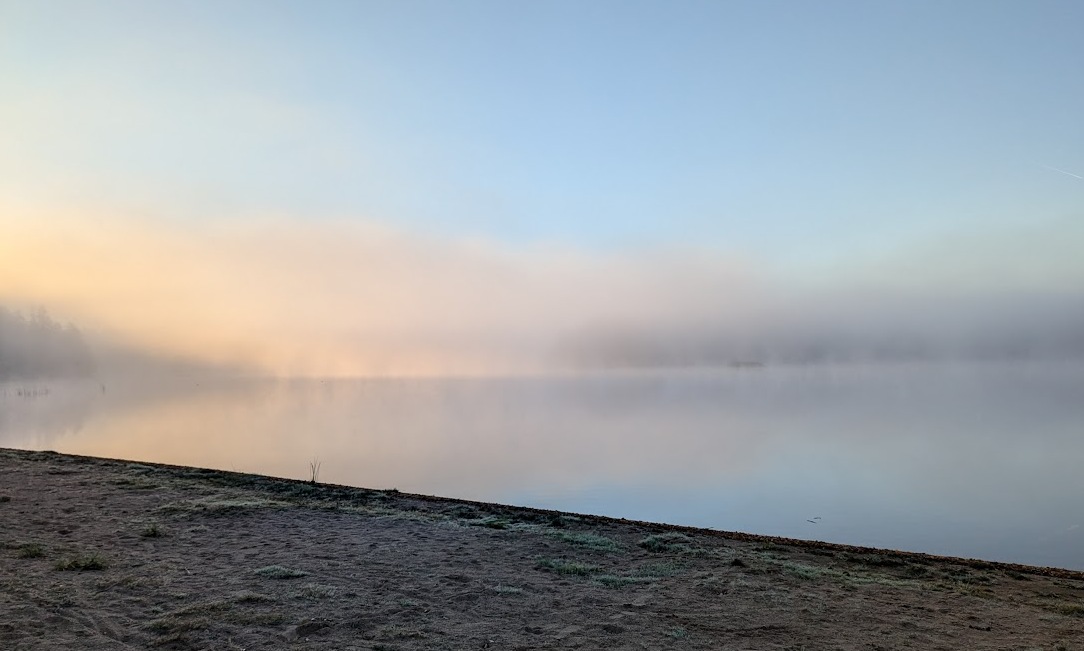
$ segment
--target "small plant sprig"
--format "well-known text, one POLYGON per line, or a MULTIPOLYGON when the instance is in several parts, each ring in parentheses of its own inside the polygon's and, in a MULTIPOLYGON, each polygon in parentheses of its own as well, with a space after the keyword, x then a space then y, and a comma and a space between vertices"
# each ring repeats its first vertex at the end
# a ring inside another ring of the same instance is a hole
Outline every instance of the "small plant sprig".
POLYGON ((309 483, 314 484, 318 483, 318 481, 321 465, 321 461, 315 458, 309 462, 310 472, 310 478, 309 483))

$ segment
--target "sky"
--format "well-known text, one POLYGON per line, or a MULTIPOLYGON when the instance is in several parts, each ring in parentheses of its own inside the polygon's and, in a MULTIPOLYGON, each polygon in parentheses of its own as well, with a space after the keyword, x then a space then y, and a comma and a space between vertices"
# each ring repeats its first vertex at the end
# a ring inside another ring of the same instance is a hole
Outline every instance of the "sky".
POLYGON ((990 324, 1033 339, 1078 327, 1084 289, 1084 38, 1084 4, 1068 1, 858 2, 423 2, 197 2, 0 0, 0 305, 41 306, 90 330, 166 353, 246 363, 281 374, 368 374, 481 372, 534 368, 554 358, 605 359, 635 348, 640 361, 754 354, 798 340, 836 343, 882 335, 957 342, 993 337, 990 324))

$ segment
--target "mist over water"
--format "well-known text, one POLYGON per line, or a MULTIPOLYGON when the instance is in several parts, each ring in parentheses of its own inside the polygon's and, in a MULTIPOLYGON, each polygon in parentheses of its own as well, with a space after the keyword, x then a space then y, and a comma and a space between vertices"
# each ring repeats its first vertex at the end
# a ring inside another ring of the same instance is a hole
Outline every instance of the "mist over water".
POLYGON ((0 306, 25 309, 41 306, 77 324, 94 346, 99 369, 144 374, 137 361, 181 371, 212 367, 253 375, 329 377, 499 375, 592 369, 724 366, 732 362, 815 363, 939 360, 1037 360, 1084 359, 1084 271, 1076 257, 1053 245, 1065 236, 1050 224, 1034 227, 1032 245, 1013 253, 1012 264, 963 249, 926 255, 921 269, 895 268, 890 259, 869 266, 850 261, 818 281, 782 272, 764 261, 722 249, 682 247, 605 251, 542 244, 516 246, 478 239, 431 236, 370 221, 305 223, 288 219, 250 224, 180 226, 167 221, 20 210, 16 206, 0 223, 11 236, 0 241, 0 306))
POLYGON ((1084 420, 1084 364, 1062 362, 854 364, 704 370, 604 372, 516 378, 319 380, 176 379, 165 385, 120 381, 104 387, 85 382, 39 384, 36 395, 17 395, 20 384, 6 383, 0 390, 0 445, 193 465, 305 478, 310 459, 322 460, 321 481, 537 506, 752 532, 1084 569, 1084 478, 1077 467, 1084 450, 1078 427, 1084 420))

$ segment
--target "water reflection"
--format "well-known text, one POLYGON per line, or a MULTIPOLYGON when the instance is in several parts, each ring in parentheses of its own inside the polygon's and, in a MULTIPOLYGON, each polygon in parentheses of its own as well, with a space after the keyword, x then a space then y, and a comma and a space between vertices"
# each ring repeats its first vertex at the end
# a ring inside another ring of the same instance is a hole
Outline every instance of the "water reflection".
POLYGON ((745 369, 705 372, 614 374, 554 378, 427 380, 174 381, 168 385, 83 383, 48 385, 48 395, 18 396, 15 384, 0 387, 0 445, 14 446, 304 477, 313 458, 323 461, 323 481, 524 504, 779 535, 1084 568, 1084 508, 1078 498, 1084 487, 1077 465, 1084 452, 1084 369, 1077 364, 745 369))

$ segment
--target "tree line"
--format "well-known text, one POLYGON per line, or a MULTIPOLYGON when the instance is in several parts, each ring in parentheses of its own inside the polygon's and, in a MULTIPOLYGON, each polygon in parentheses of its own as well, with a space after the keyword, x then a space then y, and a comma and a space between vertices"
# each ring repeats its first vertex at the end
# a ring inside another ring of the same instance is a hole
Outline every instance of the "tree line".
POLYGON ((15 379, 36 379, 86 376, 93 372, 93 359, 89 348, 81 332, 71 324, 61 324, 55 320, 42 308, 33 311, 28 315, 0 306, 0 380, 15 379))

